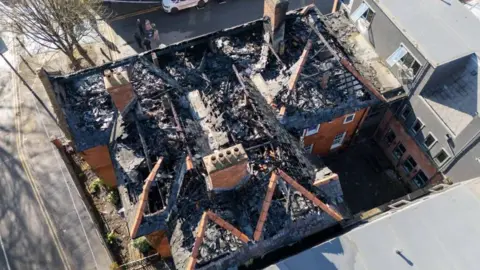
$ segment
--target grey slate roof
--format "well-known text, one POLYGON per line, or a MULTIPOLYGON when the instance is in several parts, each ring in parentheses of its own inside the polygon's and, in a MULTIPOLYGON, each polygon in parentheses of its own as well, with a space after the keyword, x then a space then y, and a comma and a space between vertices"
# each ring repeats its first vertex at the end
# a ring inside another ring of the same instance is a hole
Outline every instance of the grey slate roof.
POLYGON ((475 52, 480 55, 480 21, 457 0, 383 0, 374 2, 381 7, 384 12, 397 26, 406 36, 419 50, 434 67, 469 54, 475 52))
POLYGON ((450 188, 445 191, 420 199, 401 209, 389 212, 374 221, 358 227, 347 233, 266 268, 270 270, 283 269, 320 269, 324 270, 335 269, 349 270, 354 269, 385 270, 408 269, 451 269, 474 270, 479 269, 480 261, 479 251, 480 241, 480 230, 478 226, 480 222, 480 176, 450 188))

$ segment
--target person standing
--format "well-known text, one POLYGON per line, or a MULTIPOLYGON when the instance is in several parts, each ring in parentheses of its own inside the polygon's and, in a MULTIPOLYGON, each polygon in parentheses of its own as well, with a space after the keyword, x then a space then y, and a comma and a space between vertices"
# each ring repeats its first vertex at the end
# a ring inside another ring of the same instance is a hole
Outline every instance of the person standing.
POLYGON ((154 24, 152 24, 153 36, 153 42, 154 46, 152 47, 157 48, 160 43, 159 42, 159 33, 157 29, 156 30, 156 25, 154 24))
POLYGON ((145 36, 145 31, 142 23, 140 19, 137 19, 136 26, 137 24, 137 28, 139 33, 142 37, 145 36))
POLYGON ((135 32, 134 36, 135 42, 136 40, 137 46, 141 49, 143 49, 142 40, 142 38, 140 34, 138 33, 140 32, 135 32))
POLYGON ((144 45, 146 50, 151 50, 151 41, 146 37, 145 37, 143 42, 143 46, 144 45))

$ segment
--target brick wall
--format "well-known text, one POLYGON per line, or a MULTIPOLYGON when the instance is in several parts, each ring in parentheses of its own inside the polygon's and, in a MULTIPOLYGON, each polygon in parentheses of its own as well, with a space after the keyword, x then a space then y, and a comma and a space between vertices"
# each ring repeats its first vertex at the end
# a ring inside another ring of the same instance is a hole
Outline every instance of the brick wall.
POLYGON ((271 20, 272 30, 274 30, 278 29, 285 19, 286 13, 288 10, 288 1, 284 0, 264 0, 264 16, 268 16, 271 20))
POLYGON ((167 235, 166 235, 165 231, 156 231, 146 236, 147 239, 150 244, 157 252, 160 256, 165 257, 171 257, 171 252, 167 235))
POLYGON ((107 90, 110 95, 112 98, 117 109, 122 113, 123 113, 125 109, 134 99, 135 93, 134 95, 133 89, 131 84, 125 84, 127 85, 116 86, 112 87, 107 90))
POLYGON ((312 154, 317 154, 321 156, 327 156, 330 152, 339 150, 346 146, 350 141, 355 133, 358 127, 361 122, 363 117, 367 110, 367 108, 365 108, 355 112, 354 121, 344 124, 344 122, 346 115, 339 117, 329 122, 320 123, 320 127, 317 133, 312 135, 303 137, 304 146, 308 146, 313 144, 312 154), (331 149, 332 144, 336 135, 343 133, 346 132, 345 138, 344 138, 342 146, 338 147, 334 149, 331 149))
POLYGON ((428 184, 441 182, 443 179, 442 175, 437 174, 437 169, 415 141, 404 128, 400 122, 393 116, 391 110, 387 110, 384 117, 381 122, 375 137, 376 140, 405 182, 409 184, 414 190, 418 187, 412 182, 412 178, 416 175, 419 170, 422 170, 427 177, 432 180, 428 184), (409 156, 413 158, 418 165, 409 173, 404 170, 402 165, 409 156), (394 149, 401 142, 406 149, 404 154, 397 161, 394 157, 392 153, 394 149), (389 144, 385 139, 385 134, 391 129, 395 134, 395 140, 389 144))
POLYGON ((249 176, 248 169, 248 159, 242 162, 235 165, 210 174, 210 180, 212 184, 213 189, 224 189, 226 190, 235 188, 239 184, 245 179, 249 176))
POLYGON ((103 181, 107 185, 114 188, 117 184, 116 178, 113 166, 108 148, 105 144, 100 146, 97 146, 86 150, 80 153, 83 159, 89 164, 92 169, 103 181))

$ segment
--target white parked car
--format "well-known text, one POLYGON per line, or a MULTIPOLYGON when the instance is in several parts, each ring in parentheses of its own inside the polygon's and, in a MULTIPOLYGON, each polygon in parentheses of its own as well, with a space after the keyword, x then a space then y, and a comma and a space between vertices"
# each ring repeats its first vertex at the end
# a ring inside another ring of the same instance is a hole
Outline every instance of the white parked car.
POLYGON ((168 13, 175 13, 181 10, 193 7, 203 8, 209 0, 163 0, 162 3, 164 11, 168 13))

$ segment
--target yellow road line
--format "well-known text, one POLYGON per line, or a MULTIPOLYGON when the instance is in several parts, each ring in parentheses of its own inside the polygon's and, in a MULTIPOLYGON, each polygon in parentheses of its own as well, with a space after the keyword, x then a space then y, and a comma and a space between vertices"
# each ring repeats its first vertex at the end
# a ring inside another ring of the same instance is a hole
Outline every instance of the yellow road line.
MULTIPOLYGON (((32 175, 24 154, 23 151, 23 139, 21 123, 21 116, 22 114, 20 104, 20 98, 18 86, 16 78, 14 73, 12 73, 12 79, 13 89, 14 93, 12 101, 14 110, 15 126, 17 130, 16 139, 16 143, 18 155, 23 168, 31 186, 36 200, 47 224, 49 231, 52 236, 55 245, 58 251, 61 258, 62 262, 67 270, 71 269, 68 263, 67 258, 61 246, 60 241, 55 228, 54 224, 50 218, 39 192, 35 182, 36 182, 32 175)), ((16 56, 16 51, 12 53, 16 56)))
POLYGON ((130 13, 117 16, 109 20, 111 22, 112 22, 125 19, 127 18, 153 12, 158 10, 162 8, 161 6, 157 6, 151 8, 138 11, 130 13))

